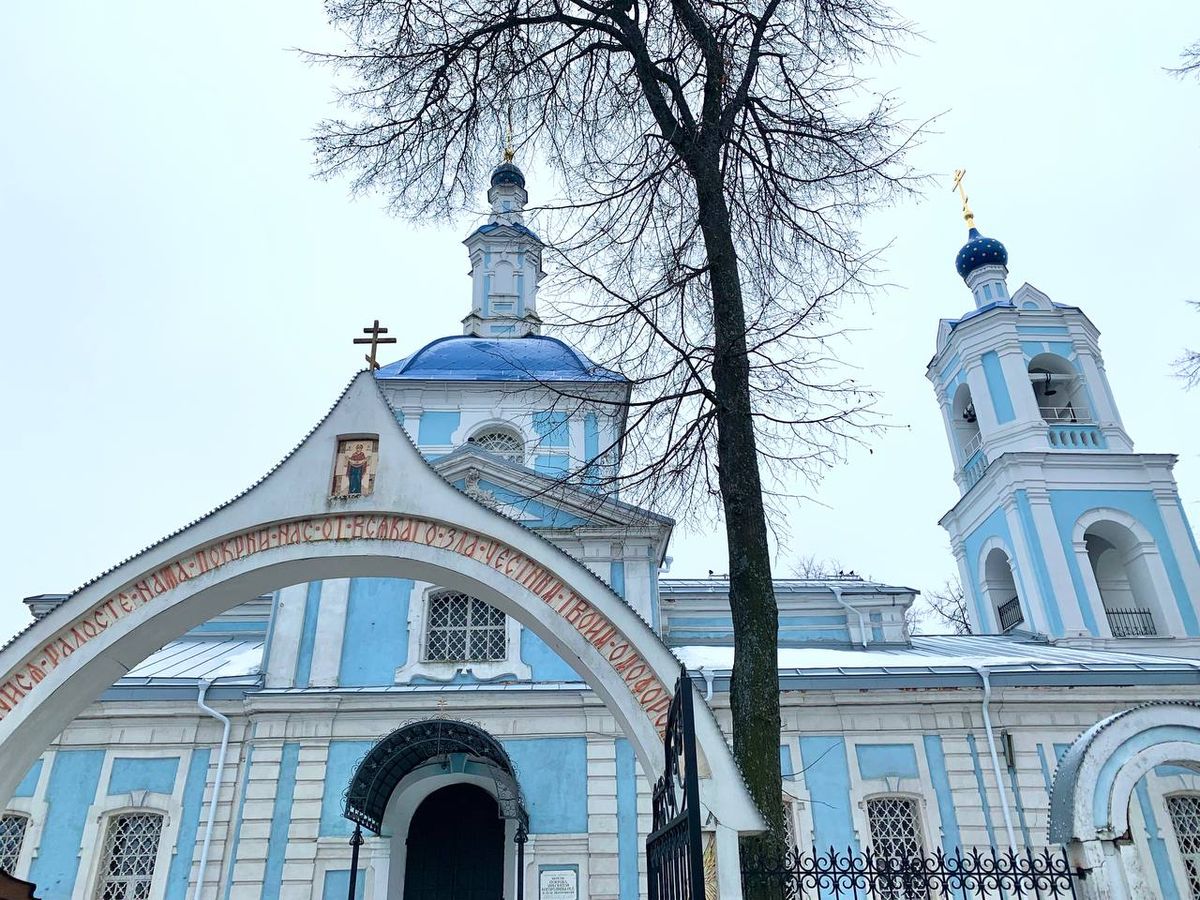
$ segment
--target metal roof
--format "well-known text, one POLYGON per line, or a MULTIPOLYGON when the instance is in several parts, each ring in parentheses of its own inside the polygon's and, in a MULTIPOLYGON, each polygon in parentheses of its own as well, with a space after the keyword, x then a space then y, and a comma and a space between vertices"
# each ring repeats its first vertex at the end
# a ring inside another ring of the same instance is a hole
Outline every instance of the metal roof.
MULTIPOLYGON (((773 583, 776 594, 828 591, 834 586, 849 594, 862 592, 908 594, 917 593, 916 589, 868 580, 856 575, 831 575, 812 578, 790 579, 774 579, 773 583)), ((660 578, 660 594, 693 593, 728 594, 730 583, 728 577, 709 577, 705 578, 660 578)))
POLYGON ((488 338, 465 335, 453 335, 434 340, 410 356, 380 368, 374 376, 381 381, 461 381, 542 383, 563 381, 626 382, 624 376, 598 365, 559 339, 542 335, 488 338))
POLYGON ((169 643, 142 661, 118 681, 116 685, 126 685, 132 682, 151 683, 169 679, 185 679, 199 681, 210 681, 215 678, 223 679, 244 678, 250 683, 256 680, 262 662, 264 638, 233 637, 221 639, 193 639, 185 638, 169 643))

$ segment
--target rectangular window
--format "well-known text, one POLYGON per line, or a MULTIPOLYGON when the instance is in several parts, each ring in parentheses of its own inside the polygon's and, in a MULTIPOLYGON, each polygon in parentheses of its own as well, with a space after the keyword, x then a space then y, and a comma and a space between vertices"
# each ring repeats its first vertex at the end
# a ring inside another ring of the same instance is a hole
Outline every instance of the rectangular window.
POLYGON ((1175 833, 1180 855, 1186 875, 1191 897, 1195 900, 1200 900, 1200 794, 1177 794, 1166 798, 1166 803, 1175 833))
POLYGON ((0 817, 0 870, 15 876, 15 871, 22 847, 29 819, 24 815, 6 814, 0 817))
POLYGON ((456 662, 504 660, 507 656, 506 618, 503 613, 483 601, 458 592, 440 591, 429 595, 426 628, 426 661, 449 661, 456 662))
POLYGON ((866 805, 872 848, 876 855, 893 859, 914 859, 923 856, 923 845, 918 808, 915 799, 899 796, 885 796, 868 800, 866 805))
POLYGON ((145 900, 149 897, 164 816, 153 813, 129 813, 110 817, 106 830, 102 856, 94 900, 145 900))

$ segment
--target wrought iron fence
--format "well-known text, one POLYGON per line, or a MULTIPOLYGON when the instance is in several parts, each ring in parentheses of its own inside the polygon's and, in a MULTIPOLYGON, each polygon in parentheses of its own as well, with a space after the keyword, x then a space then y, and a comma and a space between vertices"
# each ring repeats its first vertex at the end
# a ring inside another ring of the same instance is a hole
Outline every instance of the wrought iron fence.
POLYGON ((1113 637, 1155 636, 1157 632, 1151 611, 1144 609, 1106 609, 1106 615, 1113 637))
POLYGON ((802 852, 794 848, 784 859, 773 864, 751 859, 743 861, 743 879, 748 890, 768 885, 775 889, 770 892, 787 900, 994 900, 1049 900, 1053 898, 1076 898, 1080 872, 1072 867, 1064 850, 1047 848, 1019 852, 990 849, 945 853, 939 849, 932 856, 900 857, 837 850, 802 852))
POLYGON ((1019 597, 1015 596, 998 607, 998 614, 1001 631, 1005 632, 1024 622, 1024 618, 1020 603, 1019 597))

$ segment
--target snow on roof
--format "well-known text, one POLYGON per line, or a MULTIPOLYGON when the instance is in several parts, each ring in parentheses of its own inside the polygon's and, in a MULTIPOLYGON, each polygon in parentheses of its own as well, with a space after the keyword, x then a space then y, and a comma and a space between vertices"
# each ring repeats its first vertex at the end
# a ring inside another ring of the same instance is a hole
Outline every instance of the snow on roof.
POLYGON ((185 638, 169 643, 148 657, 128 672, 117 684, 140 679, 189 679, 197 681, 237 677, 256 678, 263 659, 264 640, 260 638, 191 639, 185 638))

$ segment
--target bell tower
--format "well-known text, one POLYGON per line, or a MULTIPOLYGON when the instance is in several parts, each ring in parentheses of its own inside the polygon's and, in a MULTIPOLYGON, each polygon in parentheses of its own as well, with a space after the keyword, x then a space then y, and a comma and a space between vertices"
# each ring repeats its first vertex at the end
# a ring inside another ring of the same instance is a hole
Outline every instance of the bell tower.
POLYGON ((1136 453, 1120 417, 1104 368, 1097 329, 1080 308, 1055 302, 1028 283, 1009 293, 1008 251, 1000 241, 983 235, 976 227, 959 170, 955 177, 969 236, 956 257, 956 270, 973 296, 974 308, 959 318, 939 322, 936 353, 927 367, 943 416, 961 499, 940 521, 950 535, 975 633, 1032 632, 1056 639, 1137 644, 1139 649, 1200 656, 1200 557, 1172 476, 1175 455, 1136 453))

